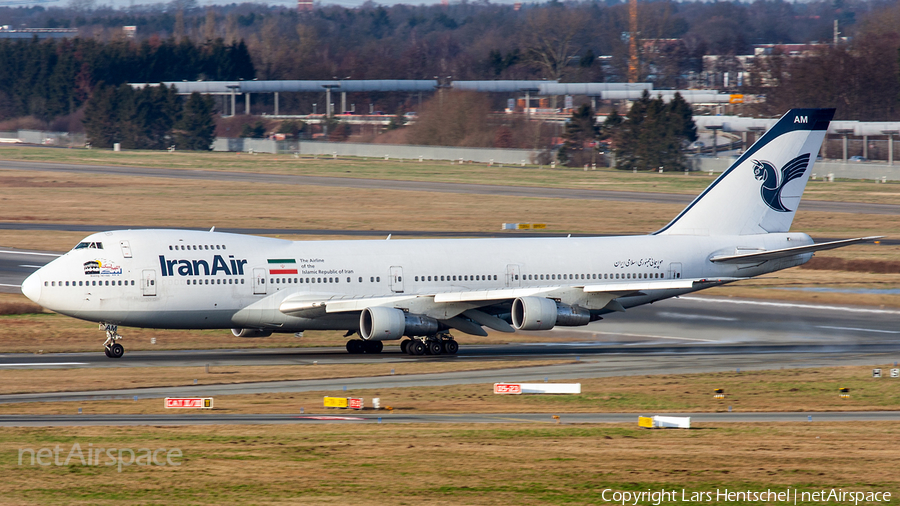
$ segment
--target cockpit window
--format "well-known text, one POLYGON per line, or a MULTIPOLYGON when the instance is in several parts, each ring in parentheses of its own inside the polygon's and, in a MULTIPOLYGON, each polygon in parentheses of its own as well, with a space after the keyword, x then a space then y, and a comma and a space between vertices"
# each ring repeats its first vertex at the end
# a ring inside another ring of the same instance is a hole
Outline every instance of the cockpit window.
POLYGON ((95 249, 103 249, 103 245, 102 242, 81 242, 72 249, 77 250, 86 248, 95 249))

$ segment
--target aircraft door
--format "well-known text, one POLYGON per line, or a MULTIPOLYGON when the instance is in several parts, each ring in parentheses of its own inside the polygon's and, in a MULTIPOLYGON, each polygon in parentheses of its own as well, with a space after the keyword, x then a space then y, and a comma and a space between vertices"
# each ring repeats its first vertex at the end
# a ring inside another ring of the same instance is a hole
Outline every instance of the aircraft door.
POLYGON ((151 269, 146 269, 142 271, 141 284, 142 292, 144 296, 157 296, 156 278, 156 274, 155 270, 151 269))
POLYGON ((132 258, 132 252, 130 246, 129 241, 125 240, 121 240, 123 241, 120 241, 120 245, 122 252, 124 258, 132 258))
POLYGON ((680 279, 682 276, 682 263, 670 263, 669 268, 668 279, 680 279))
POLYGON ((517 287, 521 286, 520 266, 517 264, 508 264, 507 269, 507 287, 517 287))
POLYGON ((392 292, 397 293, 404 293, 402 266, 390 266, 390 283, 392 292))
POLYGON ((253 294, 258 295, 264 295, 267 293, 266 284, 266 268, 253 268, 253 294))

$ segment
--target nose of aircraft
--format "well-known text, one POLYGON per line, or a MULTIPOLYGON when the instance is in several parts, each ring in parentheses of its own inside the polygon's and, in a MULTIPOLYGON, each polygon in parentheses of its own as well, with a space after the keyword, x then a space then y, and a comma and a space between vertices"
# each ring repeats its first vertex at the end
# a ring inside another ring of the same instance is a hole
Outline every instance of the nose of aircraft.
POLYGON ((42 283, 37 271, 26 278, 21 285, 21 290, 23 294, 35 303, 39 303, 41 293, 42 283))

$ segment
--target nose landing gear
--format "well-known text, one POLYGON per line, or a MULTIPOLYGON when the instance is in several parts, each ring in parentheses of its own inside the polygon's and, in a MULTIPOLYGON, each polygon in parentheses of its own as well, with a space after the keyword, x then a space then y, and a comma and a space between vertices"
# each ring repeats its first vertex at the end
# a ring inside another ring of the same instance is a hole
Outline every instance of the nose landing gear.
POLYGON ((103 324, 102 322, 99 326, 99 330, 105 330, 107 338, 104 344, 104 350, 107 357, 116 359, 121 358, 124 354, 124 347, 116 341, 122 339, 122 336, 117 333, 117 325, 103 324))

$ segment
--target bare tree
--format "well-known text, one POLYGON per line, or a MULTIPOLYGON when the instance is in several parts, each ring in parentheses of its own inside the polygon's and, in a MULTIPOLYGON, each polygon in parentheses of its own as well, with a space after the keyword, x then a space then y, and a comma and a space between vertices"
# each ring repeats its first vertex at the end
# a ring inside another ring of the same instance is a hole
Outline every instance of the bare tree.
POLYGON ((570 57, 575 56, 583 47, 582 39, 586 29, 586 18, 583 14, 576 10, 561 6, 554 6, 550 8, 534 9, 529 13, 524 34, 524 51, 525 61, 538 68, 545 78, 555 80, 562 79, 567 72, 567 66, 570 57))

